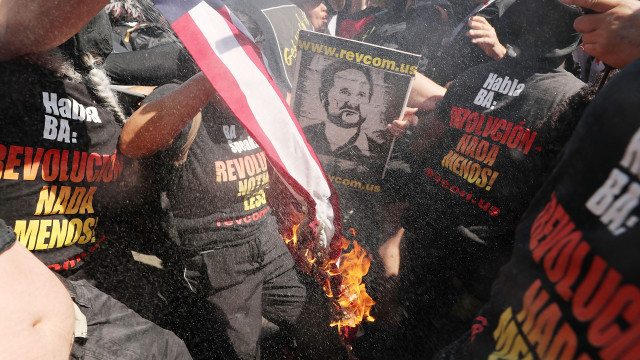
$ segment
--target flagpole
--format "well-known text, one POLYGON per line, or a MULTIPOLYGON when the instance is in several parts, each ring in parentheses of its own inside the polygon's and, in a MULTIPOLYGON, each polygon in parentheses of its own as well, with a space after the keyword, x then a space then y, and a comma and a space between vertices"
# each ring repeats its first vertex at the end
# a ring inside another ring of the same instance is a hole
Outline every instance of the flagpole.
POLYGON ((394 148, 395 142, 397 138, 397 137, 394 136, 390 146, 390 148, 385 164, 381 177, 381 179, 384 179, 388 166, 390 159, 392 153, 394 148))
MULTIPOLYGON (((409 85, 407 93, 406 93, 402 108, 402 111, 399 119, 403 119, 404 115, 410 95, 411 90, 414 82, 415 80, 415 74, 411 79, 409 85)), ((390 148, 383 170, 381 177, 381 179, 384 179, 388 166, 395 144, 397 138, 395 135, 391 143, 390 148)))

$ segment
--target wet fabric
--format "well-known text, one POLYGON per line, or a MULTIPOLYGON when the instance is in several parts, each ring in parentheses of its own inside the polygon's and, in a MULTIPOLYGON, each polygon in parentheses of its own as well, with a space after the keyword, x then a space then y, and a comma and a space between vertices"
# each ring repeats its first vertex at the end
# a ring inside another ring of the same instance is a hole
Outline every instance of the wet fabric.
POLYGON ((108 56, 105 61, 104 68, 114 84, 129 85, 156 86, 172 81, 184 81, 195 74, 197 70, 195 63, 182 44, 178 42, 170 42, 139 50, 113 53, 108 56))
MULTIPOLYGON (((476 3, 470 1, 462 2, 452 0, 450 10, 447 14, 447 20, 441 23, 432 24, 428 29, 436 39, 426 44, 422 49, 422 58, 418 70, 432 80, 442 86, 453 80, 459 75, 474 66, 493 61, 480 47, 472 43, 470 39, 465 35, 470 29, 466 23, 456 35, 455 30, 458 25, 467 21, 468 16, 477 7, 476 3)), ((499 0, 480 10, 476 15, 483 17, 496 29, 498 39, 502 42, 499 20, 499 11, 498 4, 505 1, 499 0)))
MULTIPOLYGON (((175 167, 174 162, 185 143, 191 127, 187 126, 173 142, 169 149, 159 152, 144 163, 149 175, 161 190, 166 191, 179 237, 181 247, 205 251, 221 246, 247 242, 264 234, 263 222, 272 216, 266 201, 264 190, 269 184, 268 164, 265 154, 234 117, 226 114, 209 105, 203 109, 203 119, 184 164, 175 167)), ((157 89, 145 99, 145 103, 156 99, 176 88, 178 84, 168 84, 157 89)))
MULTIPOLYGON (((264 191, 269 185, 268 164, 263 152, 234 117, 227 115, 209 105, 202 110, 202 119, 184 164, 174 165, 185 144, 193 122, 174 140, 170 148, 145 160, 143 167, 158 191, 166 193, 169 227, 177 233, 175 241, 179 249, 167 262, 183 286, 193 293, 187 298, 192 307, 187 307, 179 301, 172 301, 187 319, 196 316, 195 323, 209 323, 201 329, 189 329, 189 321, 179 320, 175 326, 179 335, 183 336, 195 358, 251 359, 257 356, 262 315, 278 325, 291 326, 298 317, 305 299, 305 288, 297 277, 292 257, 278 231, 275 219, 266 203, 264 191)), ((157 89, 144 101, 152 101, 176 88, 178 84, 168 84, 157 89)))
POLYGON ((111 37, 112 27, 106 12, 100 12, 94 17, 77 33, 58 48, 74 62, 76 66, 83 66, 82 61, 79 61, 81 54, 92 53, 102 58, 106 57, 113 49, 113 45, 111 41, 111 37))
POLYGON ((446 127, 444 135, 421 162, 416 163, 408 208, 403 217, 406 248, 400 277, 402 305, 407 314, 403 324, 403 338, 408 340, 407 351, 418 359, 422 352, 432 355, 464 332, 476 311, 488 298, 491 284, 512 250, 513 232, 518 220, 543 182, 564 140, 565 131, 551 130, 548 122, 542 121, 548 112, 582 87, 583 83, 562 69, 542 66, 526 67, 511 58, 500 62, 490 63, 471 69, 456 79, 436 108, 435 115, 446 127), (423 345, 413 345, 425 339, 423 345))
POLYGON ((541 122, 548 112, 568 97, 576 93, 584 84, 563 69, 543 66, 523 66, 510 58, 500 62, 487 64, 473 69, 460 76, 449 88, 444 98, 438 103, 435 114, 447 129, 443 137, 416 168, 416 176, 411 199, 403 224, 407 230, 416 233, 427 227, 455 229, 462 226, 468 230, 470 240, 478 238, 490 246, 500 244, 493 237, 512 233, 517 220, 526 209, 527 199, 531 199, 544 180, 545 171, 557 153, 558 145, 554 136, 559 132, 548 131, 549 124, 541 122), (427 203, 429 212, 422 211, 427 203))
MULTIPOLYGON (((264 225, 265 235, 251 242, 212 250, 195 255, 185 260, 184 276, 190 287, 196 292, 198 297, 205 299, 223 315, 216 316, 216 311, 201 315, 213 322, 217 323, 220 330, 233 346, 235 355, 242 359, 253 359, 256 355, 263 317, 286 330, 295 324, 304 304, 306 291, 298 278, 291 255, 276 231, 275 221, 271 219, 264 225)), ((220 359, 228 358, 229 354, 222 353, 220 359)), ((197 349, 194 356, 199 353, 197 349)))

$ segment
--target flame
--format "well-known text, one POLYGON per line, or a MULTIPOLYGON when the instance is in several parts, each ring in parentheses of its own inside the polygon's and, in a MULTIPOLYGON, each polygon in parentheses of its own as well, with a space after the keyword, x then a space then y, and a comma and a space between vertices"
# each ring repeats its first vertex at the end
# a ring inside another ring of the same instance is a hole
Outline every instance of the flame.
MULTIPOLYGON (((337 300, 342 312, 341 318, 331 323, 330 326, 338 326, 339 331, 343 333, 345 327, 350 327, 354 328, 364 320, 371 322, 375 320, 370 314, 371 307, 376 304, 366 291, 365 284, 362 283, 362 279, 367 273, 369 269, 371 261, 371 255, 354 240, 353 243, 353 249, 348 253, 344 253, 341 258, 339 269, 339 273, 342 278, 341 292, 337 300)), ((349 245, 349 241, 343 238, 343 250, 347 249, 349 245)))
POLYGON ((292 231, 293 235, 291 239, 287 238, 283 236, 282 238, 284 239, 285 243, 285 244, 289 245, 291 243, 292 246, 297 246, 297 240, 298 236, 297 235, 297 231, 300 225, 299 223, 297 224, 293 224, 292 227, 292 231))
MULTIPOLYGON (((283 236, 285 243, 291 248, 296 249, 292 253, 298 265, 322 285, 326 296, 330 299, 335 309, 335 319, 329 326, 337 326, 340 333, 346 341, 351 341, 355 333, 355 328, 363 321, 373 322, 375 320, 370 314, 371 308, 375 303, 366 290, 365 286, 362 282, 362 278, 368 273, 372 256, 354 240, 352 251, 345 253, 352 243, 342 236, 342 245, 343 253, 338 263, 330 259, 317 259, 311 249, 305 249, 302 253, 298 247, 298 229, 301 224, 292 224, 293 236, 289 239, 283 236)), ((357 232, 353 229, 348 229, 355 238, 357 232)))

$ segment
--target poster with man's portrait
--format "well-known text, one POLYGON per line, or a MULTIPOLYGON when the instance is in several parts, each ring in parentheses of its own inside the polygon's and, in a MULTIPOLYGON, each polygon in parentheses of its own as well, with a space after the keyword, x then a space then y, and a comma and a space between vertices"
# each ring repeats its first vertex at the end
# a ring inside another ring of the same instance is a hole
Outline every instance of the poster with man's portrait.
POLYGON ((291 106, 310 144, 318 155, 329 176, 349 170, 352 176, 365 181, 365 190, 367 184, 375 184, 382 174, 391 146, 393 138, 387 128, 388 124, 402 116, 412 81, 420 56, 378 46, 318 33, 301 31, 299 36, 297 60, 291 106))

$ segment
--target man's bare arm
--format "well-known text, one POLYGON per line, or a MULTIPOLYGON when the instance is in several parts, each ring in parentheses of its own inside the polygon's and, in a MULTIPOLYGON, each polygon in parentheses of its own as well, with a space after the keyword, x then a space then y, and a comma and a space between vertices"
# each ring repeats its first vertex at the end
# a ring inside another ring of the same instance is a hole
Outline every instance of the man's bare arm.
MULTIPOLYGON (((120 138, 120 149, 124 155, 136 159, 148 157, 160 150, 168 148, 175 138, 184 128, 212 98, 215 92, 212 86, 203 73, 198 73, 173 91, 140 107, 137 111, 133 113, 123 128, 120 138)), ((216 104, 215 104, 224 109, 224 104, 220 102, 216 104)))
POLYGON ((58 46, 75 34, 109 2, 106 0, 0 0, 0 61, 31 53, 44 51, 58 46))

